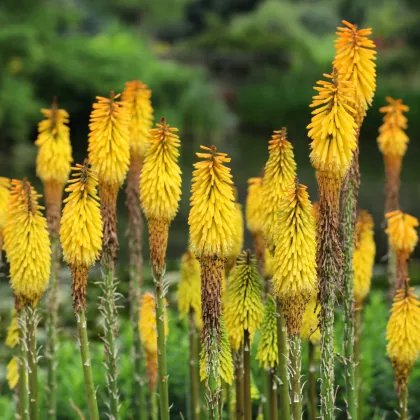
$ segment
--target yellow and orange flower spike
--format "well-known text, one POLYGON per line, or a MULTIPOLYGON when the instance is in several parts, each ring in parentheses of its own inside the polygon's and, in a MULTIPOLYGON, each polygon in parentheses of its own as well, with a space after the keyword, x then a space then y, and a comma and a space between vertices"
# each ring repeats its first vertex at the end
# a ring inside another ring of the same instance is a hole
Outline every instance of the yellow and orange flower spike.
POLYGON ((224 153, 217 152, 215 145, 210 147, 200 146, 205 152, 195 154, 202 160, 194 164, 191 206, 188 222, 190 227, 191 248, 198 257, 218 255, 221 259, 229 255, 233 244, 233 237, 235 233, 235 227, 233 222, 235 215, 235 209, 232 176, 229 168, 224 165, 232 160, 224 153))
POLYGON ((226 259, 225 267, 226 277, 227 277, 236 264, 236 260, 242 250, 244 239, 244 222, 242 210, 242 205, 239 203, 235 203, 235 217, 234 221, 235 229, 235 233, 233 236, 232 248, 226 259))
POLYGON ((388 105, 380 108, 379 111, 384 114, 383 123, 379 129, 379 135, 377 139, 379 148, 384 156, 386 179, 386 195, 385 212, 396 211, 399 207, 400 171, 401 173, 402 160, 406 152, 409 139, 405 131, 407 128, 407 119, 404 113, 409 111, 409 107, 403 104, 401 99, 394 100, 392 97, 386 97, 388 105))
POLYGON ((4 233, 4 247, 10 266, 11 285, 15 295, 20 304, 35 306, 46 290, 49 278, 51 265, 51 250, 46 220, 40 211, 44 208, 37 203, 40 196, 27 180, 12 180, 11 189, 4 233))
POLYGON ((42 109, 41 111, 45 119, 38 124, 38 136, 35 143, 39 148, 36 163, 36 170, 37 174, 44 184, 45 191, 46 211, 48 223, 50 231, 58 235, 62 196, 64 186, 68 179, 72 161, 72 149, 70 141, 69 119, 69 115, 66 110, 58 108, 55 98, 51 109, 42 109))
POLYGON ((86 287, 89 268, 93 266, 98 258, 102 249, 102 220, 99 199, 97 191, 98 180, 86 158, 83 165, 77 164, 73 169, 73 178, 69 182, 69 186, 65 189, 70 195, 64 200, 65 204, 61 220, 60 238, 63 251, 64 260, 69 264, 72 274, 72 290, 74 308, 76 312, 80 309, 86 309, 86 287))
POLYGON ((273 262, 273 289, 275 294, 280 301, 284 317, 290 334, 295 335, 299 333, 305 308, 311 296, 315 293, 317 281, 316 266, 316 227, 306 186, 299 184, 296 179, 289 187, 279 209, 275 238, 276 245, 273 262))
POLYGON ((376 251, 376 247, 374 239, 374 225, 372 216, 365 210, 359 212, 359 213, 356 225, 354 250, 353 257, 354 283, 354 296, 357 307, 361 307, 370 290, 372 274, 376 251))
POLYGON ((293 146, 287 139, 287 131, 284 126, 281 130, 275 131, 269 143, 269 158, 265 166, 262 190, 262 199, 263 231, 267 246, 271 252, 274 247, 274 240, 276 221, 278 210, 287 188, 296 176, 296 164, 294 159, 293 146))
POLYGON ((202 329, 201 312, 201 288, 200 265, 197 259, 191 251, 187 251, 182 257, 180 271, 180 281, 178 291, 178 307, 182 318, 187 315, 193 310, 194 313, 195 326, 200 330, 202 329))
POLYGON ((312 108, 317 108, 312 111, 313 116, 311 122, 308 126, 308 136, 312 139, 310 159, 317 172, 325 173, 329 178, 335 178, 341 183, 349 168, 357 145, 356 138, 356 132, 357 126, 354 120, 354 94, 355 90, 352 82, 341 80, 335 68, 332 74, 323 74, 329 81, 320 80, 316 83, 320 86, 313 88, 319 93, 313 97, 312 108))
MULTIPOLYGON (((149 292, 145 292, 141 299, 139 311, 139 320, 138 324, 140 335, 146 354, 147 370, 147 374, 149 382, 149 387, 151 391, 155 391, 157 380, 157 340, 156 317, 156 303, 154 295, 149 292)), ((166 338, 169 334, 166 307, 166 301, 165 299, 164 322, 164 328, 166 338)))
POLYGON ((375 43, 367 37, 372 34, 372 28, 360 29, 355 25, 343 20, 344 27, 338 27, 336 33, 339 37, 335 42, 336 54, 333 65, 337 68, 341 79, 347 81, 351 81, 355 88, 355 100, 356 120, 359 127, 368 109, 371 105, 376 88, 376 66, 375 62, 376 58, 375 43))
POLYGON ((1 251, 2 251, 4 231, 6 215, 7 211, 10 192, 10 180, 4 177, 0 177, 0 263, 1 261, 1 251))
POLYGON ((388 227, 385 232, 389 235, 390 243, 395 252, 406 255, 408 257, 413 251, 418 242, 418 234, 416 229, 419 225, 418 219, 406 213, 397 210, 386 214, 386 218, 388 222, 388 227))
POLYGON ((387 349, 388 356, 390 357, 400 390, 407 385, 408 377, 418 357, 420 346, 420 303, 412 288, 407 291, 402 289, 397 291, 392 308, 390 318, 388 323, 386 337, 388 342, 387 349))
POLYGON ((155 267, 163 267, 167 245, 169 225, 177 214, 181 192, 181 171, 178 163, 180 142, 176 128, 172 127, 163 118, 151 132, 151 144, 145 156, 140 178, 140 195, 141 205, 148 221, 152 265, 155 267))
POLYGON ((264 316, 261 324, 260 333, 261 334, 256 357, 261 367, 268 368, 266 367, 274 368, 278 365, 278 353, 277 330, 277 320, 276 301, 271 295, 267 295, 264 310, 264 316))
POLYGON ((311 298, 305 309, 303 317, 302 324, 300 332, 300 336, 302 339, 309 340, 313 345, 319 344, 321 338, 321 334, 319 326, 319 313, 321 308, 320 305, 317 305, 317 297, 315 293, 311 298))
POLYGON ((122 100, 126 103, 131 117, 129 126, 130 140, 130 157, 131 161, 136 160, 142 160, 145 154, 150 141, 150 130, 152 129, 153 115, 153 109, 151 103, 151 91, 148 86, 139 80, 125 82, 125 89, 122 96, 122 100))

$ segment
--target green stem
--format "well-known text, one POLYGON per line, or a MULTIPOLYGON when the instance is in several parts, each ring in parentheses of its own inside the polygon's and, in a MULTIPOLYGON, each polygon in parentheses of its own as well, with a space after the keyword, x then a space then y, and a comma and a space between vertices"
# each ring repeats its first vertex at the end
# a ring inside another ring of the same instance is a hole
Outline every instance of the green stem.
POLYGON ((274 369, 270 369, 269 376, 269 383, 270 395, 269 402, 270 400, 269 414, 268 416, 263 418, 273 420, 277 420, 278 416, 278 403, 277 384, 276 373, 274 369))
POLYGON ((287 333, 285 321, 281 311, 280 304, 277 302, 277 309, 278 319, 277 323, 278 345, 279 366, 278 364, 280 384, 279 382, 280 402, 280 410, 279 414, 281 420, 290 420, 291 418, 290 406, 289 385, 288 365, 289 357, 289 352, 287 340, 287 333))
POLYGON ((161 420, 169 420, 169 403, 168 380, 166 352, 166 342, 164 320, 165 303, 164 302, 164 285, 163 274, 161 273, 154 272, 153 275, 155 283, 156 297, 156 314, 157 336, 158 360, 158 374, 159 390, 160 410, 161 420))
POLYGON ((308 351, 309 373, 309 416, 310 420, 315 420, 317 417, 317 407, 316 384, 316 371, 315 350, 315 346, 310 340, 308 343, 309 348, 308 351))
POLYGON ((302 420, 302 401, 301 378, 301 341, 299 335, 295 335, 290 338, 290 356, 291 378, 291 382, 292 410, 293 420, 302 420))
POLYGON ((151 394, 151 405, 152 411, 151 415, 153 420, 158 420, 158 411, 157 400, 158 396, 156 392, 154 390, 151 394))
POLYGON ((29 420, 29 402, 28 373, 27 362, 28 358, 27 341, 27 328, 26 315, 25 310, 21 309, 18 314, 19 338, 19 412, 21 420, 29 420))
POLYGON ((83 368, 85 385, 88 404, 89 416, 90 420, 99 420, 99 416, 95 389, 92 372, 87 331, 87 323, 85 314, 85 310, 80 310, 76 317, 79 336, 80 344, 80 349, 83 368))
POLYGON ((362 379, 360 366, 361 360, 361 354, 362 332, 362 326, 363 306, 357 308, 355 312, 355 343, 354 347, 355 367, 355 379, 356 387, 358 394, 358 420, 363 420, 363 396, 362 379))
POLYGON ((111 420, 119 420, 119 392, 117 380, 118 378, 118 370, 117 363, 118 357, 117 352, 116 341, 118 332, 117 311, 115 298, 116 286, 114 279, 114 263, 110 261, 103 266, 104 276, 103 291, 104 295, 101 299, 101 309, 104 319, 104 328, 105 338, 104 342, 105 362, 109 404, 109 414, 111 420))
POLYGON ((241 349, 235 353, 235 375, 236 397, 236 419, 244 419, 244 368, 243 349, 241 349))
POLYGON ((245 330, 244 333, 244 404, 245 420, 252 420, 252 411, 251 388, 251 364, 250 359, 251 359, 250 355, 251 351, 250 344, 250 336, 248 330, 245 330))
POLYGON ((335 359, 334 350, 334 316, 335 294, 335 286, 332 282, 332 279, 328 279, 329 292, 325 300, 321 304, 321 374, 321 417, 324 420, 332 420, 335 418, 334 407, 335 402, 334 383, 334 363, 335 359))
POLYGON ((400 416, 400 420, 407 420, 408 418, 408 384, 404 384, 400 389, 399 400, 399 404, 400 412, 399 410, 400 416))
POLYGON ((271 379, 270 370, 268 369, 263 368, 261 369, 262 375, 262 391, 260 395, 261 405, 265 420, 270 418, 270 409, 271 387, 271 379))
POLYGON ((221 393, 219 385, 219 337, 217 329, 213 328, 210 331, 209 343, 210 351, 207 352, 208 364, 208 369, 209 373, 208 378, 208 388, 209 394, 208 396, 209 400, 210 408, 209 412, 211 420, 220 420, 220 395, 221 393))
POLYGON ((345 377, 347 404, 347 419, 357 419, 357 390, 355 380, 354 341, 354 281, 353 258, 354 242, 355 216, 355 210, 357 201, 350 172, 343 190, 343 213, 342 226, 343 248, 344 260, 343 258, 344 290, 343 314, 344 318, 344 339, 345 377))
POLYGON ((52 247, 51 264, 50 289, 48 296, 48 310, 46 322, 47 338, 46 342, 45 355, 47 363, 47 384, 46 388, 47 398, 47 411, 49 420, 55 420, 57 416, 56 410, 57 400, 57 364, 55 355, 56 351, 57 325, 58 301, 59 275, 60 257, 61 259, 60 245, 57 237, 55 233, 51 233, 51 249, 52 247))
POLYGON ((29 411, 31 420, 38 420, 39 416, 38 407, 38 393, 37 374, 38 370, 37 359, 37 355, 36 330, 38 322, 36 310, 28 305, 26 308, 28 331, 27 337, 28 359, 28 371, 29 393, 29 411))
POLYGON ((197 420, 200 418, 199 395, 199 381, 197 365, 197 345, 196 329, 193 310, 190 310, 189 317, 189 330, 190 352, 190 375, 191 397, 191 414, 193 420, 197 420))

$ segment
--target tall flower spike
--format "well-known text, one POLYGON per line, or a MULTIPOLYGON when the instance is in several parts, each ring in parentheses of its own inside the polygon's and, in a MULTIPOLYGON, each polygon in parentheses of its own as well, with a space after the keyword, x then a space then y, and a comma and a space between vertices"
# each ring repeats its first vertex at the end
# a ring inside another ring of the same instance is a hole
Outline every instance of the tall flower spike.
POLYGON ((59 109, 56 100, 54 99, 51 109, 42 109, 41 111, 45 119, 38 124, 38 136, 35 143, 39 148, 36 163, 36 170, 37 174, 44 184, 45 190, 46 213, 50 231, 58 235, 62 196, 64 186, 68 179, 70 172, 71 164, 73 160, 70 139, 70 131, 68 126, 69 120, 69 115, 67 111, 63 109, 59 109))
POLYGON ((0 264, 1 262, 1 254, 3 243, 4 232, 6 215, 7 211, 10 192, 10 180, 4 177, 0 177, 0 264))
MULTIPOLYGON (((220 377, 226 384, 231 385, 233 381, 234 377, 234 370, 232 354, 226 329, 224 317, 222 315, 220 322, 221 326, 220 345, 219 363, 220 367, 220 377)), ((202 348, 200 355, 200 380, 205 381, 208 377, 208 373, 209 369, 206 361, 206 357, 204 348, 202 348)), ((219 381, 220 384, 220 378, 219 381)))
MULTIPOLYGON (((156 390, 157 374, 157 342, 156 319, 156 303, 155 298, 152 293, 148 292, 142 296, 139 311, 139 326, 140 336, 146 353, 147 367, 147 373, 149 381, 149 386, 152 391, 156 390)), ((166 309, 165 310, 164 315, 165 335, 166 337, 169 333, 166 309)))
POLYGON ((399 205, 400 171, 401 173, 402 160, 406 152, 409 139, 405 132, 407 128, 407 119, 403 113, 409 111, 408 106, 404 105, 401 99, 395 100, 388 96, 386 99, 389 105, 380 108, 379 111, 384 114, 383 123, 379 129, 379 135, 377 139, 380 150, 384 156, 386 179, 386 201, 385 208, 386 212, 397 210, 399 205))
POLYGON ((143 159, 150 141, 150 130, 152 129, 153 115, 153 109, 151 103, 151 91, 146 84, 142 83, 139 79, 134 81, 126 82, 126 86, 121 99, 127 104, 128 111, 131 116, 129 127, 130 139, 130 152, 131 160, 143 159))
POLYGON ((276 246, 273 263, 273 291, 280 301, 284 317, 285 317, 288 330, 291 335, 295 335, 299 333, 305 308, 310 298, 316 290, 316 231, 315 222, 312 212, 312 207, 308 195, 306 186, 298 184, 296 180, 289 188, 279 209, 275 238, 276 246))
POLYGON ((176 128, 170 127, 163 117, 155 129, 151 130, 151 144, 146 154, 140 177, 140 195, 141 205, 148 221, 152 264, 156 268, 164 266, 164 258, 166 253, 169 225, 176 215, 181 195, 181 171, 178 163, 180 142, 176 128))
POLYGON ((330 179, 337 179, 335 185, 340 184, 349 169, 357 144, 356 139, 356 132, 357 126, 354 120, 354 88, 351 81, 340 80, 338 72, 335 68, 332 74, 324 74, 324 77, 332 81, 317 81, 318 87, 313 87, 319 93, 313 97, 311 107, 316 108, 312 112, 313 116, 311 122, 308 126, 308 136, 312 139, 310 159, 315 169, 323 173, 330 179))
POLYGON ((305 309, 303 317, 302 324, 300 331, 300 335, 302 339, 310 341, 314 345, 320 342, 321 335, 319 327, 318 322, 320 307, 317 303, 317 297, 315 293, 311 298, 305 309))
POLYGON ((269 158, 265 166, 262 190, 262 211, 264 224, 263 229, 267 246, 271 251, 274 247, 274 234, 276 222, 276 217, 278 210, 287 188, 296 176, 296 164, 294 159, 293 146, 287 139, 287 131, 284 126, 281 130, 275 131, 269 143, 269 158))
POLYGON ((44 293, 47 287, 50 273, 51 252, 46 220, 40 211, 44 208, 37 203, 40 196, 27 180, 12 180, 11 189, 4 233, 4 246, 10 266, 11 286, 20 304, 35 306, 44 293))
POLYGON ((352 81, 356 91, 356 95, 355 108, 357 112, 357 117, 358 125, 360 125, 366 113, 367 109, 371 106, 376 87, 376 66, 375 62, 376 58, 375 43, 367 37, 372 34, 372 28, 360 29, 355 25, 343 20, 344 27, 338 27, 336 33, 339 37, 335 42, 336 54, 333 65, 339 70, 341 80, 352 81))
POLYGON ((417 359, 420 348, 420 304, 417 296, 413 292, 411 287, 408 292, 401 289, 397 291, 392 308, 390 318, 388 323, 386 337, 388 342, 387 349, 387 353, 391 360, 397 380, 400 389, 407 384, 408 378, 414 364, 417 359))
POLYGON ((271 295, 267 295, 265 305, 263 319, 260 328, 261 333, 257 352, 256 359, 259 360, 260 366, 267 368, 267 367, 274 368, 277 366, 278 360, 277 328, 277 319, 276 304, 275 300, 271 295))
POLYGON ((238 259, 237 264, 229 279, 226 297, 224 307, 224 315, 228 334, 232 349, 239 350, 244 343, 244 331, 248 331, 251 340, 261 321, 264 311, 261 296, 261 286, 256 264, 256 261, 249 251, 241 253, 238 259))
POLYGON ((102 220, 99 200, 97 192, 98 179, 93 172, 87 158, 82 165, 78 164, 73 168, 73 178, 69 182, 69 186, 65 189, 70 195, 64 200, 65 204, 61 221, 60 236, 64 260, 69 264, 72 274, 72 290, 74 310, 86 309, 86 287, 89 269, 99 257, 102 247, 102 220))
POLYGON ((235 217, 234 221, 235 229, 235 233, 233 237, 232 247, 230 253, 228 254, 225 267, 227 277, 235 265, 237 257, 238 257, 242 250, 244 238, 244 223, 242 209, 242 205, 239 203, 235 203, 235 217))
POLYGON ((202 327, 201 314, 201 294, 200 271, 200 265, 194 254, 190 251, 188 251, 182 256, 180 274, 180 280, 178 292, 178 307, 182 317, 187 316, 191 310, 194 312, 194 318, 196 326, 200 331, 202 327))
POLYGON ((375 258, 376 248, 374 239, 373 218, 367 211, 360 211, 358 217, 356 225, 354 250, 353 257, 354 281, 354 296, 357 306, 361 306, 366 297, 369 292, 371 283, 372 273, 375 258))

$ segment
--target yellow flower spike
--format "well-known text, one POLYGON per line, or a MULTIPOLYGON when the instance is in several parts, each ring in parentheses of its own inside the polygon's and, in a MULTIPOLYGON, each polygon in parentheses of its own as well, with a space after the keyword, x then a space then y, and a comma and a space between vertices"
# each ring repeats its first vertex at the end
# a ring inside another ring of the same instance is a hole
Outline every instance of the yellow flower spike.
POLYGON ((420 304, 417 296, 413 292, 411 287, 407 292, 401 289, 396 292, 390 318, 387 327, 386 337, 388 342, 387 347, 387 353, 391 360, 399 387, 405 386, 412 368, 417 359, 420 348, 420 304))
POLYGON ((319 343, 321 338, 321 333, 318 325, 319 321, 319 313, 321 308, 319 304, 318 306, 316 292, 311 298, 305 309, 303 317, 302 324, 300 331, 300 337, 303 339, 308 340, 315 345, 319 343))
POLYGON ((403 103, 401 99, 394 100, 393 98, 388 96, 386 99, 389 105, 381 107, 379 111, 384 114, 383 123, 379 129, 379 135, 377 139, 380 151, 386 156, 393 157, 394 159, 401 158, 405 155, 409 139, 404 130, 407 130, 407 119, 403 113, 409 111, 409 107, 403 103))
POLYGON ((230 252, 227 257, 225 265, 225 269, 228 276, 236 262, 238 256, 242 250, 244 238, 244 222, 242 210, 242 205, 238 203, 235 203, 235 216, 234 221, 235 229, 235 233, 233 237, 232 247, 230 252))
POLYGON ((355 234, 355 240, 353 258, 354 280, 354 295, 357 307, 360 307, 365 299, 370 290, 372 274, 376 250, 376 247, 374 239, 374 225, 372 216, 366 211, 360 211, 357 220, 355 234))
POLYGON ((129 133, 130 115, 128 107, 126 103, 118 100, 120 94, 115 95, 112 91, 109 98, 97 96, 97 102, 93 104, 93 109, 90 116, 89 132, 89 142, 88 146, 89 160, 98 176, 100 185, 104 184, 110 186, 116 190, 122 185, 127 173, 130 159, 129 144, 130 137, 129 133))
POLYGON ((181 171, 178 163, 180 142, 176 128, 172 127, 162 118, 160 122, 156 124, 156 128, 151 131, 151 143, 144 160, 140 177, 140 195, 141 205, 148 221, 151 256, 153 267, 163 267, 167 244, 169 224, 177 214, 181 192, 181 171))
POLYGON ((130 142, 130 152, 131 160, 142 160, 144 156, 150 141, 150 130, 152 129, 153 115, 153 109, 151 103, 151 91, 146 84, 143 83, 139 80, 125 82, 125 89, 122 95, 122 99, 127 105, 131 118, 129 126, 130 142))
POLYGON ((257 177, 253 178, 248 178, 248 192, 246 200, 246 221, 248 230, 253 234, 255 234, 263 231, 264 220, 262 204, 263 198, 262 200, 263 181, 261 177, 257 177))
POLYGON ((271 295, 267 295, 266 299, 263 319, 260 328, 260 339, 256 358, 259 362, 260 366, 267 368, 267 367, 274 368, 277 366, 278 360, 277 326, 277 317, 276 304, 275 300, 271 295))
POLYGON ((7 366, 7 373, 6 378, 8 382, 9 387, 12 391, 15 388, 19 380, 19 362, 17 358, 18 357, 13 357, 9 362, 7 366))
POLYGON ((248 250, 239 256, 235 268, 230 277, 226 294, 224 306, 224 315, 229 339, 232 349, 239 350, 244 343, 244 332, 248 331, 251 340, 261 321, 264 310, 261 298, 261 286, 255 259, 248 250))
POLYGON ((317 108, 312 111, 313 116, 311 122, 308 126, 308 136, 312 139, 310 159, 315 169, 327 175, 332 179, 337 179, 340 185, 349 168, 357 145, 356 138, 356 132, 357 126, 354 120, 354 88, 352 82, 341 80, 335 68, 332 74, 324 74, 324 77, 332 81, 317 81, 318 86, 313 88, 319 93, 313 97, 312 108, 317 108))
MULTIPOLYGON (((6 215, 8 204, 10 192, 10 180, 4 177, 0 177, 0 254, 2 249, 4 231, 6 215)), ((1 262, 1 255, 0 260, 1 262)))
POLYGON ((372 28, 360 29, 355 25, 343 20, 344 27, 338 27, 336 33, 339 37, 335 42, 336 54, 333 65, 339 70, 341 80, 351 81, 355 88, 355 108, 357 112, 357 119, 359 126, 366 114, 367 109, 371 106, 376 87, 376 66, 375 62, 376 58, 375 43, 367 37, 372 34, 372 28))
POLYGON ((263 230, 267 246, 271 252, 275 244, 274 239, 274 234, 278 210, 287 188, 296 176, 296 164, 294 159, 293 146, 287 139, 287 131, 285 127, 280 130, 275 131, 269 143, 269 158, 265 166, 262 190, 262 200, 263 230))
POLYGON ((235 220, 235 209, 232 176, 229 168, 224 165, 232 160, 225 154, 218 152, 215 146, 210 147, 200 146, 205 152, 195 154, 202 160, 194 164, 191 204, 191 208, 188 221, 190 229, 191 248, 198 257, 216 255, 223 258, 230 254, 233 243, 233 238, 235 231, 233 220, 235 220))
POLYGON ((5 345, 11 348, 12 348, 16 347, 19 342, 19 331, 18 322, 16 314, 16 311, 13 307, 11 321, 9 326, 8 326, 6 339, 5 341, 5 345))
POLYGON ((418 242, 418 234, 416 229, 419 225, 418 219, 406 213, 401 212, 400 209, 386 214, 388 225, 386 232, 388 234, 391 246, 396 253, 404 254, 407 258, 414 250, 418 242))
POLYGON ((195 326, 200 330, 202 329, 201 312, 201 289, 200 264, 194 255, 191 251, 187 251, 182 257, 180 271, 180 281, 178 291, 178 307, 181 314, 181 318, 188 315, 192 310, 194 313, 195 326))
POLYGON ((276 247, 273 262, 273 289, 275 294, 280 301, 284 317, 285 317, 288 330, 291 335, 295 335, 299 333, 305 308, 310 298, 315 291, 317 282, 316 263, 316 227, 306 186, 298 184, 296 180, 289 188, 279 209, 275 238, 276 247))
MULTIPOLYGON (((232 354, 226 329, 224 317, 222 316, 220 319, 220 327, 221 331, 220 336, 220 347, 218 360, 219 366, 219 386, 220 384, 220 378, 229 385, 233 384, 234 377, 234 371, 232 354)), ((200 355, 200 381, 204 381, 208 378, 205 348, 203 346, 200 355)))
POLYGON ((76 312, 80 309, 86 309, 86 287, 89 268, 93 266, 98 258, 102 249, 102 220, 99 199, 97 192, 98 179, 92 170, 87 158, 82 165, 78 164, 73 168, 73 177, 65 191, 70 193, 64 201, 65 205, 63 211, 61 220, 60 237, 64 260, 69 264, 72 274, 72 291, 74 308, 76 312))
POLYGON ((40 196, 27 180, 12 180, 11 189, 4 233, 4 246, 10 266, 11 286, 20 304, 36 306, 37 302, 41 298, 47 287, 50 273, 51 257, 50 241, 47 229, 47 222, 40 210, 44 208, 37 203, 40 196))
POLYGON ((273 256, 269 251, 266 247, 264 252, 265 256, 264 275, 265 279, 272 279, 273 275, 274 275, 273 268, 273 256))

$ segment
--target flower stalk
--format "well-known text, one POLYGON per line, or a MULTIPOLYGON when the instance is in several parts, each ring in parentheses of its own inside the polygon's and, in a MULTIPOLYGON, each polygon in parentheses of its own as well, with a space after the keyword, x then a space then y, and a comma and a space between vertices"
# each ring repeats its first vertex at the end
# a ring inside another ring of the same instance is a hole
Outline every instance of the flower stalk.
POLYGON ((248 330, 245 330, 244 333, 243 357, 244 363, 244 409, 245 417, 244 415, 245 420, 252 420, 252 411, 251 388, 251 358, 250 335, 248 330))
POLYGON ((293 420, 302 420, 302 406, 303 402, 301 386, 301 341, 298 333, 289 339, 290 343, 290 363, 291 377, 290 381, 291 385, 291 396, 292 416, 293 420))
POLYGON ((39 417, 38 390, 38 377, 37 348, 36 331, 39 321, 36 309, 28 305, 26 309, 27 337, 28 374, 29 394, 29 412, 31 420, 37 420, 39 417))
POLYGON ((278 350, 278 368, 280 384, 279 382, 280 406, 280 415, 282 419, 289 420, 291 419, 291 417, 289 387, 289 374, 288 370, 289 358, 289 350, 287 340, 287 332, 286 323, 279 303, 277 303, 277 317, 278 315, 277 324, 278 350))
POLYGON ((310 420, 314 420, 318 417, 317 414, 317 403, 316 380, 316 370, 315 349, 315 345, 310 341, 308 341, 308 369, 309 373, 308 378, 308 394, 309 402, 308 400, 309 410, 309 416, 310 420))
POLYGON ((21 420, 29 420, 29 394, 27 374, 28 372, 28 361, 27 334, 27 328, 26 315, 25 310, 21 308, 21 309, 17 311, 19 334, 19 412, 21 420))
POLYGON ((189 332, 189 352, 190 350, 189 358, 190 376, 191 398, 191 411, 193 420, 199 420, 200 416, 199 393, 198 359, 197 338, 195 319, 195 315, 193 310, 190 310, 188 318, 189 332))

